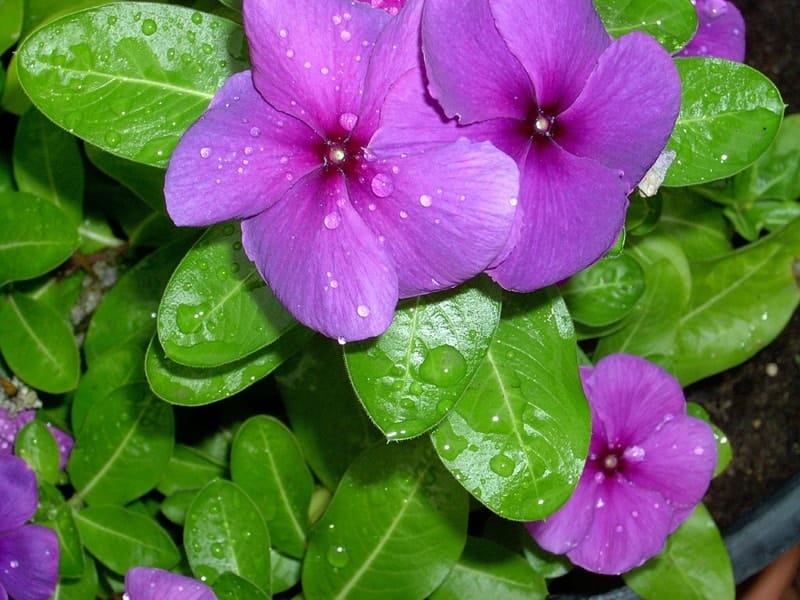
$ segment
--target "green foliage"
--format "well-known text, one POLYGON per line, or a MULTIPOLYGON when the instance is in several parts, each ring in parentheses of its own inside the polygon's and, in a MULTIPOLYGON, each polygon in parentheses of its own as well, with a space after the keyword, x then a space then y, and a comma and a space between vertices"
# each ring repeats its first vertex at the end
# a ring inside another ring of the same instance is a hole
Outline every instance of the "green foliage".
POLYGON ((594 4, 601 17, 608 32, 616 38, 633 31, 642 31, 649 34, 659 41, 666 50, 673 53, 685 46, 695 33, 698 23, 696 12, 693 5, 687 0, 597 0, 594 4))

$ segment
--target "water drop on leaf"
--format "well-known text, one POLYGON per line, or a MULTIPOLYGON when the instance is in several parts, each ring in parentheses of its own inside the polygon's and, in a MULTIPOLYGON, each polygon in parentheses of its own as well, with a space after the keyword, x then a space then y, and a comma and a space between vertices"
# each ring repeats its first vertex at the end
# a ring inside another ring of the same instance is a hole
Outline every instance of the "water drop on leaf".
POLYGON ((328 551, 327 555, 327 559, 330 565, 336 568, 341 568, 347 565, 349 561, 349 557, 345 548, 341 546, 331 546, 328 551))
POLYGON ((467 368, 467 362, 461 353, 451 345, 445 344, 429 350, 419 370, 419 377, 424 381, 442 387, 448 387, 456 384, 465 376, 467 368))

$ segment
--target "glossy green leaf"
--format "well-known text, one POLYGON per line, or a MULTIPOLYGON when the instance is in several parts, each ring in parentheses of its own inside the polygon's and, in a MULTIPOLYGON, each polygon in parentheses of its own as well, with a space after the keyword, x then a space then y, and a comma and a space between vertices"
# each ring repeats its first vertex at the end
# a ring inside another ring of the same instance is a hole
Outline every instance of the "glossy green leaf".
POLYGON ((0 99, 0 105, 4 110, 17 115, 21 115, 31 107, 31 101, 21 88, 17 74, 17 54, 14 53, 6 68, 5 84, 2 90, 2 96, 0 99))
POLYGON ((703 260, 716 257, 729 252, 732 248, 732 232, 719 207, 705 200, 685 187, 675 189, 662 189, 661 194, 663 200, 661 216, 658 225, 658 230, 665 233, 678 242, 687 258, 691 260, 703 260))
POLYGON ((87 157, 94 166, 107 175, 122 184, 153 210, 162 213, 164 212, 164 195, 163 191, 165 171, 161 168, 149 166, 122 158, 87 143, 85 149, 87 157))
POLYGON ((114 572, 122 575, 130 568, 136 566, 149 566, 168 569, 176 565, 180 559, 180 553, 168 533, 155 521, 139 512, 120 506, 90 506, 76 513, 75 520, 82 540, 86 548, 103 564, 114 572))
POLYGON ((61 579, 57 585, 52 600, 95 600, 100 595, 99 584, 95 562, 92 558, 85 557, 83 571, 78 578, 73 579, 69 578, 61 579))
POLYGON ((675 346, 673 373, 685 385, 724 370, 745 361, 777 336, 789 320, 800 300, 796 271, 797 259, 800 255, 800 218, 782 229, 758 241, 716 259, 691 263, 692 292, 687 311, 680 318, 675 346))
POLYGON ((79 240, 77 229, 64 211, 50 202, 24 192, 5 191, 0 193, 0 286, 10 281, 31 279, 47 272, 64 262, 78 246, 79 240))
POLYGON ((309 525, 308 518, 309 506, 313 489, 313 479, 306 465, 300 448, 291 431, 274 417, 257 415, 244 422, 237 432, 232 444, 230 461, 231 477, 256 503, 268 526, 274 548, 296 558, 302 558, 305 551, 306 539, 309 525))
POLYGON ((0 349, 9 367, 28 385, 50 393, 60 393, 72 390, 77 386, 80 372, 80 359, 75 338, 65 319, 53 309, 22 294, 14 293, 0 301, 0 349))
POLYGON ((76 225, 81 221, 84 190, 84 168, 76 139, 44 116, 38 111, 33 109, 26 112, 19 121, 14 141, 13 159, 14 163, 14 174, 19 190, 49 201, 62 209, 76 225))
POLYGON ((79 498, 93 505, 110 504, 124 504, 142 495, 155 487, 168 463, 174 443, 174 420, 172 408, 155 397, 143 383, 134 383, 116 389, 106 397, 90 406, 81 429, 76 432, 74 448, 68 466, 69 477, 77 492, 74 502, 79 498))
POLYGON ((60 458, 58 444, 55 438, 46 425, 40 421, 34 420, 24 426, 17 435, 14 445, 14 453, 25 460, 37 475, 37 481, 55 484, 59 477, 59 462, 60 458))
POLYGON ((721 474, 727 467, 733 457, 733 452, 731 442, 724 432, 720 429, 711 421, 710 416, 702 406, 692 402, 687 402, 687 414, 701 419, 708 423, 712 428, 715 438, 717 454, 717 463, 713 475, 714 478, 721 474))
POLYGON ((482 538, 468 537, 462 556, 439 588, 430 596, 430 600, 484 600, 492 597, 507 600, 522 600, 543 599, 547 597, 547 589, 543 577, 534 571, 523 557, 502 546, 482 538))
POLYGON ((191 447, 181 444, 176 444, 173 449, 172 455, 157 487, 158 491, 166 496, 181 490, 196 490, 202 488, 212 480, 224 476, 225 465, 214 462, 204 455, 191 447))
POLYGON ((668 52, 674 53, 688 43, 697 29, 698 21, 695 8, 689 0, 596 0, 594 4, 603 21, 608 32, 616 38, 632 31, 642 31, 649 34, 659 41, 668 52))
POLYGON ((534 571, 538 573, 543 577, 547 579, 559 577, 569 572, 574 567, 565 555, 559 555, 550 553, 544 550, 539 546, 528 532, 525 530, 521 533, 523 541, 523 553, 528 563, 534 571))
POLYGON ((303 593, 308 600, 380 597, 385 600, 410 600, 426 598, 444 579, 458 559, 465 543, 468 507, 467 496, 438 461, 428 439, 422 437, 412 441, 390 444, 380 444, 361 454, 344 476, 328 509, 313 529, 302 572, 303 593))
POLYGON ((156 313, 163 290, 174 268, 192 240, 179 239, 174 242, 157 250, 143 259, 121 277, 106 296, 93 316, 84 344, 84 350, 87 364, 91 366, 101 355, 118 346, 139 344, 145 348, 154 332, 156 324, 156 313))
POLYGON ((166 287, 158 312, 158 337, 167 357, 178 363, 198 367, 214 367, 231 363, 267 346, 276 340, 295 323, 268 287, 242 248, 240 229, 232 223, 224 223, 208 229, 181 261, 166 287))
POLYGON ((652 234, 636 240, 630 248, 631 255, 637 259, 645 270, 646 289, 620 329, 600 339, 594 353, 594 360, 615 352, 621 352, 639 355, 660 364, 669 370, 674 352, 678 323, 688 304, 691 291, 691 279, 688 261, 677 242, 664 234, 652 234))
POLYGON ((20 35, 23 18, 23 0, 2 0, 0 3, 0 55, 15 44, 20 35))
POLYGON ((658 193, 653 196, 642 196, 637 193, 629 195, 629 206, 626 212, 625 233, 634 236, 640 236, 645 235, 651 231, 657 224, 660 218, 662 207, 662 194, 658 193))
POLYGON ((724 209, 724 214, 728 218, 738 234, 748 241, 755 241, 761 235, 764 230, 771 232, 787 224, 800 216, 800 204, 796 201, 774 200, 763 200, 755 203, 751 206, 745 207, 738 205, 729 206, 724 209))
POLYGON ((290 363, 275 376, 292 429, 310 466, 321 482, 331 490, 335 489, 340 479, 356 456, 380 439, 381 435, 368 418, 349 383, 343 360, 341 347, 334 341, 317 336, 307 344, 302 355, 290 363))
POLYGON ((184 544, 189 562, 195 576, 201 578, 213 585, 220 575, 229 571, 249 581, 266 593, 270 593, 270 536, 266 525, 257 507, 244 491, 235 484, 225 480, 219 479, 211 482, 198 493, 188 510, 184 532, 184 544))
POLYGON ((680 58, 675 60, 682 82, 682 102, 679 116, 666 150, 676 151, 676 157, 667 173, 664 186, 680 186, 700 183, 733 175, 754 162, 770 144, 779 128, 784 110, 784 104, 776 87, 766 76, 745 64, 718 59, 700 58, 680 58))
POLYGON ((199 490, 179 490, 174 492, 163 500, 160 507, 162 514, 171 522, 182 527, 185 523, 186 514, 191 503, 199 490))
POLYGON ((130 383, 145 382, 144 369, 144 350, 136 346, 121 346, 110 350, 99 357, 88 369, 83 375, 73 397, 70 420, 73 431, 78 432, 82 427, 89 408, 97 401, 102 401, 114 390, 130 383))
POLYGON ((560 289, 561 293, 574 320, 593 327, 605 326, 622 318, 631 310, 645 290, 644 272, 638 262, 627 254, 623 253, 615 257, 602 259, 570 278, 560 289))
POLYGON ((218 600, 267 600, 271 597, 257 586, 245 579, 231 572, 224 572, 214 583, 213 590, 218 600))
POLYGON ((148 347, 145 363, 146 376, 153 391, 161 398, 173 404, 189 406, 195 406, 215 402, 231 396, 265 377, 291 357, 312 335, 310 330, 297 326, 273 344, 249 356, 232 363, 218 367, 209 368, 189 367, 169 361, 155 336, 148 347))
POLYGON ((70 14, 52 21, 29 36, 18 49, 20 82, 37 107, 59 125, 96 146, 120 156, 155 166, 164 166, 173 148, 182 134, 203 112, 214 93, 231 74, 246 67, 244 37, 240 26, 221 18, 179 6, 142 2, 118 2, 70 14))
POLYGON ((701 600, 731 598, 735 597, 734 581, 731 564, 721 536, 711 516, 703 505, 699 504, 691 515, 669 538, 665 550, 639 568, 624 574, 625 582, 639 595, 650 600, 671 600, 677 598, 684 600, 701 600))
POLYGON ((505 295, 502 318, 485 360, 460 402, 432 435, 436 448, 444 464, 467 490, 494 512, 509 519, 529 521, 543 518, 561 506, 571 494, 582 472, 590 436, 590 415, 578 374, 576 343, 571 319, 564 303, 551 289, 533 295, 505 295))
POLYGON ((85 559, 82 544, 73 517, 72 509, 65 501, 60 491, 53 484, 43 483, 39 480, 39 505, 36 513, 33 518, 33 522, 49 527, 54 530, 58 538, 59 546, 59 576, 64 577, 80 577, 85 568, 85 559))
POLYGON ((24 0, 25 9, 22 32, 24 37, 41 25, 63 14, 75 11, 95 5, 104 3, 104 0, 24 0))
POLYGON ((272 549, 271 554, 272 584, 272 593, 277 594, 293 587, 300 581, 302 564, 301 560, 286 556, 272 549))
POLYGON ((355 390, 374 423, 388 439, 398 440, 417 436, 435 426, 457 402, 474 376, 485 355, 500 317, 499 289, 483 277, 470 285, 439 294, 414 298, 402 302, 389 329, 376 339, 347 345, 345 355, 349 375, 355 390))

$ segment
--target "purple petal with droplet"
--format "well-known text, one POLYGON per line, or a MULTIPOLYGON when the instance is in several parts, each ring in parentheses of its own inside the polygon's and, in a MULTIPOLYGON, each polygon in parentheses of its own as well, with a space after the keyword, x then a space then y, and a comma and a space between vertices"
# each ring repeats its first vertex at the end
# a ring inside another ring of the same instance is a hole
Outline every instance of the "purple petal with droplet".
POLYGON ((4 408, 0 408, 0 455, 9 455, 13 453, 16 438, 20 430, 29 422, 35 417, 35 411, 31 410, 20 411, 13 418, 9 416, 8 410, 4 408))
POLYGON ((0 582, 14 600, 46 600, 52 597, 58 580, 59 549, 57 536, 53 530, 39 525, 25 525, 11 531, 0 533, 0 582))
POLYGON ((37 509, 38 501, 38 491, 36 478, 34 473, 23 459, 12 455, 0 456, 0 498, 0 532, 7 532, 21 526, 31 518, 37 509))
POLYGON ((195 579, 160 569, 147 567, 134 567, 127 571, 125 577, 125 587, 126 593, 130 600, 217 600, 217 596, 207 585, 195 579))
POLYGON ((74 439, 68 434, 56 427, 48 423, 47 427, 56 440, 59 452, 59 469, 63 470, 67 463, 73 447, 74 447, 74 439))
POLYGON ((697 0, 695 5, 698 16, 698 28, 696 34, 685 47, 674 56, 681 57, 690 57, 695 56, 720 58, 740 62, 744 62, 746 45, 745 36, 745 22, 741 13, 733 3, 722 0, 697 0))

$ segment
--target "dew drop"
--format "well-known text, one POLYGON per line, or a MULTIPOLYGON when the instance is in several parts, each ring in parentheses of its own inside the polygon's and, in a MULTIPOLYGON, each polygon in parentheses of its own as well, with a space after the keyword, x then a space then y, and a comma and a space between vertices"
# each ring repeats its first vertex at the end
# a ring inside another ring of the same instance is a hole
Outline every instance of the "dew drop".
POLYGON ((372 191, 377 197, 384 198, 390 195, 394 189, 394 184, 392 178, 388 175, 383 173, 379 173, 372 178, 370 186, 372 191))
POLYGON ((419 376, 424 381, 442 387, 448 387, 456 384, 465 376, 467 369, 467 362, 461 353, 451 345, 444 344, 428 351, 419 369, 419 376))
POLYGON ((196 331, 200 328, 204 321, 208 312, 209 307, 204 304, 197 305, 187 304, 178 305, 176 312, 176 323, 181 332, 186 334, 190 334, 196 331))
POLYGON ((192 15, 191 19, 193 23, 197 25, 201 24, 203 20, 203 16, 201 12, 194 12, 192 15))
POLYGON ((596 509, 597 508, 601 508, 605 506, 605 504, 602 498, 598 498, 595 504, 596 509))
POLYGON ((9 566, 13 569, 15 569, 19 567, 19 562, 16 560, 11 560, 9 564, 9 566))
POLYGON ((214 557, 219 558, 223 558, 225 555, 225 549, 223 545, 219 543, 213 543, 211 546, 211 553, 214 557))
POLYGON ((704 454, 704 450, 702 447, 698 446, 694 448, 693 452, 694 454, 699 456, 704 454))
POLYGON ((346 131, 352 131, 357 123, 358 119, 358 116, 354 114, 349 112, 345 112, 340 115, 338 120, 341 127, 346 131))
POLYGON ((288 34, 288 31, 285 29, 280 29, 279 32, 279 36, 282 38, 287 38, 288 34))
POLYGON ((362 304, 357 307, 357 313, 360 317, 364 318, 370 315, 370 310, 368 306, 362 304))
POLYGON ((208 158, 211 154, 211 148, 209 147, 202 147, 199 152, 201 157, 204 158, 208 158))
POLYGON ((341 223, 340 215, 336 212, 331 212, 326 215, 323 220, 323 224, 327 229, 332 230, 338 228, 341 223))
POLYGON ((432 204, 432 197, 426 194, 422 194, 419 199, 420 204, 424 207, 430 207, 432 204))
POLYGON ((295 55, 295 53, 293 49, 287 49, 285 55, 289 58, 293 58, 295 55))
POLYGON ((114 147, 120 143, 121 139, 120 134, 112 130, 108 130, 105 135, 105 140, 108 145, 114 147))
POLYGON ((250 136, 256 138, 260 136, 261 132, 260 128, 256 127, 252 127, 249 131, 250 136))
POLYGON ((117 16, 113 15, 110 15, 107 19, 107 24, 110 25, 114 25, 116 24, 118 19, 117 16))
POLYGON ((504 454, 498 454, 491 458, 489 464, 491 470, 498 475, 502 477, 508 477, 513 474, 515 467, 514 461, 504 454))
POLYGON ((405 210, 401 210, 399 214, 402 220, 408 218, 408 214, 405 210))
POLYGON ((342 30, 340 33, 340 38, 344 41, 350 41, 352 36, 350 32, 346 30, 342 30))
POLYGON ((153 35, 157 30, 157 26, 156 22, 152 19, 145 19, 142 24, 141 29, 142 33, 148 36, 153 35))
POLYGON ((346 343, 346 339, 343 337, 338 337, 337 340, 338 344, 344 346, 346 343))

